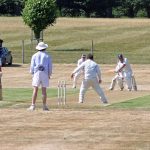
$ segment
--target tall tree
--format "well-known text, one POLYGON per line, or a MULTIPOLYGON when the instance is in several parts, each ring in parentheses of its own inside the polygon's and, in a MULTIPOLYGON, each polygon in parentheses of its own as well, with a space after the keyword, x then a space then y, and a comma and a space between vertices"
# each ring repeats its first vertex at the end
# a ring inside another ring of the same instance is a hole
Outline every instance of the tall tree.
POLYGON ((127 16, 132 18, 135 17, 139 9, 141 9, 141 1, 143 0, 116 0, 119 5, 120 8, 122 9, 124 16, 127 16))
POLYGON ((21 15, 21 11, 22 11, 24 5, 22 4, 24 4, 23 1, 25 0, 0 0, 0 14, 4 14, 15 15, 21 15))
POLYGON ((81 10, 82 4, 84 0, 83 1, 81 0, 56 0, 57 4, 58 7, 61 15, 64 16, 80 16, 81 14, 82 8, 81 10))
POLYGON ((62 15, 64 14, 72 16, 79 16, 83 15, 87 17, 92 17, 90 16, 97 17, 112 17, 112 9, 114 5, 115 7, 115 0, 65 0, 67 1, 63 0, 57 0, 57 4, 59 8, 60 11, 63 12, 62 15))
POLYGON ((57 16, 57 9, 56 5, 55 0, 27 0, 25 4, 25 8, 23 10, 22 16, 25 23, 26 24, 34 31, 35 37, 39 43, 40 36, 40 32, 47 28, 49 26, 54 24, 52 23, 55 23, 57 16))
POLYGON ((150 0, 139 0, 143 8, 146 10, 148 18, 150 18, 150 0))
POLYGON ((113 17, 112 10, 112 9, 116 4, 115 0, 100 0, 102 1, 96 0, 92 1, 92 0, 90 1, 92 2, 94 7, 93 8, 94 13, 95 11, 96 17, 113 17))

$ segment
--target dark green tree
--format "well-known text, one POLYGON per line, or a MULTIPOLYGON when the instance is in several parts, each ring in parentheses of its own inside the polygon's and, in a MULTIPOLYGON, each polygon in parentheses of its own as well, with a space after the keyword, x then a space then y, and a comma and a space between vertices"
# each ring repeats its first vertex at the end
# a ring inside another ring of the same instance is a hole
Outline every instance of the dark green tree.
POLYGON ((6 15, 18 15, 16 16, 21 15, 21 11, 22 11, 24 5, 23 0, 0 0, 0 14, 4 15, 8 14, 6 15))
POLYGON ((112 8, 116 5, 115 0, 57 0, 57 4, 61 13, 62 17, 63 15, 70 16, 78 16, 95 17, 112 17, 112 8))
POLYGON ((121 12, 122 10, 122 15, 125 16, 132 18, 136 16, 137 12, 141 9, 142 5, 141 1, 143 0, 116 0, 117 4, 118 2, 118 6, 120 10, 121 12))
POLYGON ((150 18, 150 0, 139 0, 143 8, 146 10, 148 18, 150 18))
POLYGON ((55 23, 57 16, 57 9, 56 5, 55 0, 27 0, 25 3, 25 8, 23 9, 22 16, 25 23, 26 24, 34 31, 35 38, 36 38, 39 43, 40 37, 40 33, 49 26, 52 26, 54 22, 55 23))
POLYGON ((76 16, 81 16, 82 14, 82 6, 85 0, 56 0, 57 4, 58 7, 60 12, 61 16, 73 16, 71 17, 76 16))
POLYGON ((116 4, 115 0, 100 0, 102 1, 96 0, 92 0, 94 1, 91 0, 92 5, 93 7, 93 12, 95 13, 95 17, 113 17, 112 10, 114 6, 115 8, 116 4))

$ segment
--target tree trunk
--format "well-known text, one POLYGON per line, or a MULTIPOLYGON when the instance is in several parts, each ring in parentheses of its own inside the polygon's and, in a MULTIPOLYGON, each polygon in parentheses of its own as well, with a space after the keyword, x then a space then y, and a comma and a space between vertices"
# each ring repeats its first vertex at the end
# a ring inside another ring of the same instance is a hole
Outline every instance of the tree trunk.
POLYGON ((39 43, 40 39, 40 31, 34 31, 34 36, 37 41, 37 45, 39 43))
POLYGON ((146 7, 146 10, 148 18, 150 18, 150 7, 146 7))
POLYGON ((113 17, 112 12, 112 8, 110 7, 111 8, 107 8, 106 11, 107 12, 106 17, 112 18, 113 17))
POLYGON ((129 7, 128 12, 128 17, 133 18, 134 18, 134 11, 133 7, 129 7))

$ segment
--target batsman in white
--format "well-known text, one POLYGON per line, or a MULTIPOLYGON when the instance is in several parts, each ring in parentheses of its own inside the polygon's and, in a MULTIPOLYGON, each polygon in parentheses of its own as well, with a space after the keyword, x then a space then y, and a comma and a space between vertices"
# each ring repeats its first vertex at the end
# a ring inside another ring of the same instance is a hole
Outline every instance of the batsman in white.
MULTIPOLYGON (((77 82, 77 81, 79 78, 84 72, 84 67, 83 69, 75 73, 73 80, 73 87, 71 88, 76 88, 77 82)), ((77 63, 77 67, 81 65, 86 59, 86 55, 84 54, 83 53, 80 59, 79 59, 77 63)))
POLYGON ((106 104, 108 103, 104 93, 102 89, 99 84, 102 82, 101 78, 101 74, 100 69, 97 63, 93 61, 93 56, 92 54, 88 54, 87 56, 87 60, 84 62, 73 71, 71 75, 71 78, 73 78, 74 74, 79 71, 83 69, 84 67, 84 78, 81 84, 79 96, 79 103, 83 103, 84 102, 84 98, 85 94, 89 87, 92 87, 97 93, 99 95, 102 102, 102 103, 106 104))
POLYGON ((121 91, 124 89, 123 80, 125 79, 123 78, 123 71, 117 72, 118 69, 121 67, 119 66, 120 64, 117 64, 116 68, 116 67, 114 72, 117 74, 113 77, 111 84, 110 84, 109 90, 114 90, 116 83, 119 85, 121 91), (117 72, 117 73, 116 72, 117 72))
POLYGON ((49 80, 52 73, 52 61, 51 57, 47 54, 46 49, 47 47, 48 49, 48 45, 43 42, 39 42, 36 48, 39 51, 33 55, 31 61, 30 72, 33 76, 32 83, 33 88, 32 103, 30 107, 27 109, 32 111, 35 110, 35 106, 38 90, 38 88, 41 84, 42 90, 42 94, 43 106, 43 110, 47 111, 49 110, 47 104, 46 105, 47 97, 47 88, 49 85, 49 80))
POLYGON ((118 62, 118 66, 119 66, 117 70, 114 72, 118 73, 122 72, 123 76, 124 79, 126 84, 127 84, 128 91, 131 91, 133 86, 134 91, 135 90, 137 90, 137 88, 134 76, 132 70, 132 69, 129 63, 127 58, 124 58, 122 54, 119 54, 118 57, 119 61, 118 62), (134 79, 134 83, 133 81, 134 79))

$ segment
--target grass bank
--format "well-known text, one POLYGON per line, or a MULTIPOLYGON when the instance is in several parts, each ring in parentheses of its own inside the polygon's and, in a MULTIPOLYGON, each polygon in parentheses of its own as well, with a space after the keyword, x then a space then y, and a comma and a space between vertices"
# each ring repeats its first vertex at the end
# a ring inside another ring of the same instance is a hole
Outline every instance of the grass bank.
MULTIPOLYGON (((150 37, 150 19, 113 19, 75 18, 58 18, 56 22, 53 27, 48 27, 44 32, 44 41, 49 44, 48 52, 52 55, 54 63, 75 63, 82 53, 89 53, 91 49, 92 41, 93 39, 95 60, 99 63, 108 64, 112 63, 116 63, 116 56, 118 53, 122 53, 129 58, 130 62, 136 64, 146 64, 150 63, 150 45, 149 41, 150 37)), ((12 51, 14 58, 14 62, 22 62, 22 40, 24 40, 25 48, 25 63, 29 63, 32 55, 35 51, 34 49, 36 42, 31 43, 31 31, 29 27, 24 24, 21 17, 0 17, 0 38, 4 39, 5 43, 3 44, 7 47, 12 51)))

